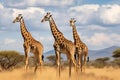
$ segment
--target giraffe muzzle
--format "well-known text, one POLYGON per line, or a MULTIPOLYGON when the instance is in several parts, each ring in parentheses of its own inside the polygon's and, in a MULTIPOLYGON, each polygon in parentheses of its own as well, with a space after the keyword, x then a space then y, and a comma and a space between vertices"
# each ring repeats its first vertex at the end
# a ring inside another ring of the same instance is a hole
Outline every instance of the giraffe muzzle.
POLYGON ((15 21, 12 22, 15 23, 15 21))
POLYGON ((41 22, 44 22, 44 19, 42 19, 41 22))

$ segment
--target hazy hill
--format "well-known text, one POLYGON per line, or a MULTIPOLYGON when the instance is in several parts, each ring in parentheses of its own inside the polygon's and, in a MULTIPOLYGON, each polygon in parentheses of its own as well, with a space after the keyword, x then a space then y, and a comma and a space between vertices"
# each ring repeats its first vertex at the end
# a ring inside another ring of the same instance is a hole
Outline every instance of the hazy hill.
POLYGON ((99 50, 89 50, 89 56, 91 60, 93 60, 97 58, 106 57, 111 57, 114 50, 118 49, 119 47, 120 49, 120 47, 116 46, 113 46, 99 50))
MULTIPOLYGON (((120 48, 119 46, 112 46, 110 47, 98 50, 90 50, 88 51, 90 60, 94 60, 98 58, 105 57, 111 57, 112 56, 112 52, 117 49, 120 48)), ((55 54, 54 50, 51 50, 45 53, 44 54, 45 58, 50 55, 55 55, 55 54)), ((65 55, 63 55, 61 56, 65 59, 66 58, 65 55)))

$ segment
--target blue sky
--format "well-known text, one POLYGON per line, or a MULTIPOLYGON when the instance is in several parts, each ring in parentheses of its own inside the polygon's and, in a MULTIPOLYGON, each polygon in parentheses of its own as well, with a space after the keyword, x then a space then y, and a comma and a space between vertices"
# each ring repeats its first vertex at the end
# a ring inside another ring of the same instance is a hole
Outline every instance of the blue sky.
POLYGON ((72 32, 72 30, 69 23, 70 18, 75 18, 77 22, 76 23, 77 30, 79 34, 82 41, 87 44, 88 48, 94 50, 96 50, 108 47, 113 46, 113 45, 120 46, 120 0, 43 0, 0 0, 0 50, 15 50, 20 52, 24 52, 23 49, 23 39, 20 32, 20 27, 19 23, 17 23, 13 24, 12 22, 15 17, 20 13, 23 14, 26 26, 28 30, 36 40, 40 41, 44 46, 44 52, 48 51, 53 49, 53 44, 54 40, 50 30, 49 23, 47 22, 42 23, 40 22, 43 17, 46 13, 47 12, 51 12, 55 21, 57 26, 67 39, 73 41, 72 32))

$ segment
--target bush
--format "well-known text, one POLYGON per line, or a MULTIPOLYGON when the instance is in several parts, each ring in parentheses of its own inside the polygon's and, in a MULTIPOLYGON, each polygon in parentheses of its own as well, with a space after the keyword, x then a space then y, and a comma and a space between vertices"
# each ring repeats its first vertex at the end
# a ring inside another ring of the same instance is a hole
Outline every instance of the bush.
POLYGON ((113 52, 113 56, 112 57, 116 58, 120 57, 120 48, 118 49, 117 49, 113 52))
POLYGON ((9 70, 13 68, 18 64, 21 62, 23 62, 24 56, 23 55, 19 55, 21 54, 15 51, 0 51, 0 65, 3 71, 4 70, 9 70))
POLYGON ((95 61, 93 64, 94 67, 98 68, 102 68, 106 65, 101 61, 95 61))
MULTIPOLYGON (((56 65, 56 56, 55 55, 51 55, 47 57, 48 61, 49 61, 50 65, 56 65)), ((61 63, 63 58, 61 57, 60 61, 61 59, 61 63)))
POLYGON ((120 58, 118 58, 114 59, 112 62, 111 60, 111 65, 114 67, 120 67, 120 58))
POLYGON ((105 58, 100 58, 96 59, 93 63, 92 61, 92 66, 96 67, 97 68, 102 68, 106 66, 107 65, 107 61, 110 59, 107 57, 103 57, 105 58))

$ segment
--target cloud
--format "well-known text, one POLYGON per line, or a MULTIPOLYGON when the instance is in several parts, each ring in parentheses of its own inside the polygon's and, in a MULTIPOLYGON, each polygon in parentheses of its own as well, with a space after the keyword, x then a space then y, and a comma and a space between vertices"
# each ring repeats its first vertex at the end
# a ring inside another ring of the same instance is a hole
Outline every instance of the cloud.
POLYGON ((82 12, 86 12, 84 13, 89 12, 97 11, 99 7, 100 6, 96 4, 95 6, 95 4, 91 5, 89 5, 85 4, 87 5, 76 6, 72 7, 69 9, 70 11, 73 10, 74 11, 75 10, 77 12, 81 11, 82 12))
POLYGON ((74 0, 43 0, 45 1, 41 0, 27 0, 21 1, 15 0, 17 1, 11 0, 9 1, 8 1, 7 5, 11 7, 28 7, 32 6, 30 7, 35 6, 60 6, 60 7, 72 5, 74 2, 74 0), (13 6, 13 4, 14 4, 14 5, 13 6))
POLYGON ((9 45, 15 43, 17 41, 14 39, 6 38, 4 41, 5 46, 6 45, 9 45))
POLYGON ((11 49, 19 50, 23 51, 22 42, 23 39, 20 37, 14 39, 12 38, 17 36, 14 34, 10 34, 11 30, 14 32, 19 31, 16 33, 19 33, 18 35, 22 35, 20 33, 19 25, 20 24, 13 24, 12 21, 19 13, 22 13, 25 20, 25 23, 28 30, 36 40, 41 41, 45 48, 45 52, 46 51, 53 49, 53 45, 54 39, 52 35, 50 29, 49 24, 48 22, 44 23, 40 23, 41 17, 42 19, 45 13, 46 15, 46 11, 50 11, 53 15, 53 17, 57 26, 67 39, 72 40, 73 40, 72 34, 72 30, 69 23, 70 18, 75 17, 77 20, 76 24, 78 30, 77 30, 80 35, 82 40, 84 40, 85 44, 86 42, 90 48, 99 48, 107 46, 115 45, 119 45, 120 37, 118 34, 119 33, 117 28, 114 28, 117 24, 117 27, 120 21, 117 17, 119 13, 119 5, 106 5, 90 4, 86 4, 78 6, 70 6, 65 8, 65 9, 58 7, 59 6, 63 5, 67 6, 70 4, 74 4, 72 3, 71 3, 73 0, 69 0, 71 1, 70 3, 63 1, 61 1, 58 5, 58 0, 49 2, 49 0, 47 0, 37 3, 33 1, 37 1, 35 0, 30 0, 30 2, 25 2, 28 0, 24 0, 23 2, 16 0, 17 1, 12 0, 11 3, 11 5, 15 4, 15 6, 19 5, 18 6, 18 7, 11 7, 13 6, 10 7, 0 4, 0 11, 1 9, 0 16, 0 34, 3 35, 3 33, 4 30, 6 34, 4 34, 5 37, 1 38, 2 42, 0 42, 1 45, 5 45, 0 49, 11 49), (42 4, 42 2, 48 6, 48 5, 54 5, 54 6, 50 7, 37 7, 36 3, 37 4, 42 4), (113 28, 109 27, 109 28, 104 25, 112 25, 113 27, 113 28), (22 6, 25 8, 17 8, 22 6), (8 37, 9 35, 9 38, 7 39, 5 38, 8 37), (6 45, 8 44, 13 44, 11 45, 6 45), (51 3, 54 2, 53 4, 49 4, 51 3), (27 6, 28 7, 25 7, 23 6, 27 6), (65 3, 63 4, 62 2, 63 2, 65 3), (57 4, 56 7, 55 4, 56 4, 57 4), (110 15, 109 13, 110 11, 110 15), (113 17, 113 21, 112 19, 113 17))
POLYGON ((2 4, 0 4, 0 9, 3 9, 4 8, 2 4))
POLYGON ((3 50, 14 50, 22 52, 24 52, 21 39, 19 39, 11 38, 9 35, 9 38, 5 38, 1 39, 0 46, 1 44, 0 49, 3 50))
POLYGON ((20 13, 25 15, 26 16, 28 17, 25 17, 29 19, 30 18, 36 17, 34 16, 38 17, 34 14, 38 13, 37 14, 39 13, 39 15, 42 14, 46 13, 45 12, 45 10, 41 8, 33 7, 28 7, 30 8, 22 9, 13 9, 13 16, 16 16, 16 14, 20 13), (31 15, 32 13, 32 16, 28 16, 29 15, 31 15))
POLYGON ((99 25, 88 25, 83 27, 86 27, 84 28, 88 30, 99 31, 104 31, 108 29, 104 27, 99 25))
POLYGON ((100 11, 100 18, 103 22, 105 24, 120 24, 120 17, 119 19, 120 11, 120 5, 115 4, 113 5, 102 5, 100 11))
POLYGON ((44 27, 40 27, 40 19, 45 12, 45 10, 44 9, 39 7, 40 8, 36 7, 29 7, 24 9, 10 8, 5 7, 1 4, 0 4, 2 7, 0 14, 0 19, 1 17, 0 21, 0 25, 2 30, 8 30, 9 31, 13 30, 17 30, 20 28, 18 27, 14 27, 18 24, 13 24, 12 22, 15 17, 19 14, 23 14, 24 20, 25 18, 25 22, 28 26, 28 22, 30 27, 28 27, 29 29, 31 26, 32 29, 30 30, 39 29, 44 29, 44 27))
POLYGON ((109 41, 109 37, 106 36, 108 35, 101 33, 95 33, 92 37, 87 40, 88 42, 89 43, 93 43, 91 44, 96 46, 99 45, 101 46, 102 45, 107 41, 109 41))
POLYGON ((114 45, 120 45, 119 40, 120 42, 120 35, 115 33, 110 34, 104 33, 93 33, 95 34, 90 37, 86 36, 84 36, 84 40, 85 40, 89 47, 99 48, 103 47, 102 48, 108 47, 114 45))
POLYGON ((70 13, 70 16, 77 17, 77 18, 81 24, 96 24, 101 25, 99 24, 104 25, 116 25, 120 24, 120 17, 119 19, 120 11, 120 5, 116 4, 106 5, 90 4, 84 4, 86 5, 76 6, 69 8, 68 12, 70 13))
POLYGON ((98 10, 100 6, 96 4, 95 6, 95 4, 91 5, 89 5, 85 4, 87 5, 76 6, 69 8, 68 12, 71 14, 69 15, 74 17, 77 18, 78 21, 82 24, 86 24, 90 23, 91 20, 96 16, 97 16, 96 13, 98 10))

